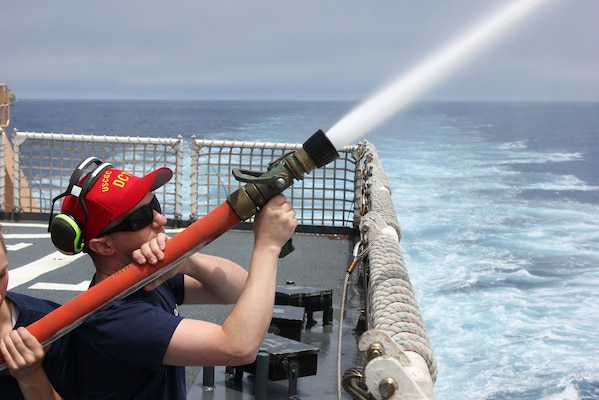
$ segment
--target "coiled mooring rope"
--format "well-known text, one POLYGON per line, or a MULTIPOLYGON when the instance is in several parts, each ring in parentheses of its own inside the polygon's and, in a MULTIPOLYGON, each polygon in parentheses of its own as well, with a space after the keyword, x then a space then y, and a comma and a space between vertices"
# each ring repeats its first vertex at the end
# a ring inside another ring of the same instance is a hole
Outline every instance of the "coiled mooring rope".
POLYGON ((424 322, 419 309, 402 253, 399 246, 401 234, 391 199, 391 193, 374 146, 366 142, 361 148, 361 158, 366 163, 359 177, 367 182, 361 185, 363 198, 358 201, 365 205, 360 224, 360 230, 364 241, 369 247, 368 255, 364 263, 367 264, 368 306, 369 329, 385 330, 404 350, 416 352, 426 361, 433 383, 437 374, 437 366, 424 322))

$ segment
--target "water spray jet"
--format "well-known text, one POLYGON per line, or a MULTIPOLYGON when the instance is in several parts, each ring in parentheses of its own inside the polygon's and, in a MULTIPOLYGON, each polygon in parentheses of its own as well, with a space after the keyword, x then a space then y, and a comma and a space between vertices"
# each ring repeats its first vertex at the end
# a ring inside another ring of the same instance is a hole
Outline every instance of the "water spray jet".
POLYGON ((490 18, 469 31, 437 52, 406 74, 401 76, 363 102, 335 124, 326 134, 337 149, 356 141, 386 121, 405 107, 414 101, 428 89, 454 70, 478 49, 493 40, 512 23, 530 12, 545 0, 518 0, 509 5, 490 18))

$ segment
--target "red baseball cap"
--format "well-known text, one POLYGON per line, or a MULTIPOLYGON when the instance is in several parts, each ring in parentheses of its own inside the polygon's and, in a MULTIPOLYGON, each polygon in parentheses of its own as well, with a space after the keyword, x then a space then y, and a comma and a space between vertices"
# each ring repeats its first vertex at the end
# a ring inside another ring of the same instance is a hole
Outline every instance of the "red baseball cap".
POLYGON ((167 167, 162 167, 140 178, 122 170, 110 167, 104 170, 84 195, 83 199, 72 196, 66 196, 62 204, 62 212, 70 215, 75 218, 79 225, 84 230, 83 234, 86 242, 91 239, 97 237, 111 222, 120 218, 134 207, 150 192, 166 184, 172 177, 172 170, 167 167), (87 218, 82 204, 83 200, 87 209, 87 218))

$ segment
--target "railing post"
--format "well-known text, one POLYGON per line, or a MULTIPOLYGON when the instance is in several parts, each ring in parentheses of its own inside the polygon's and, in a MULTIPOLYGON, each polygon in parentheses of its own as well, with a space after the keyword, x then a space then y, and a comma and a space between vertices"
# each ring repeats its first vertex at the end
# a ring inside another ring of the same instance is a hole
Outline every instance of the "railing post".
POLYGON ((181 223, 182 219, 182 203, 183 173, 183 163, 184 159, 183 148, 183 140, 181 136, 177 136, 179 140, 176 146, 176 159, 175 192, 175 205, 174 218, 177 223, 181 223))
POLYGON ((6 132, 4 128, 0 129, 0 134, 2 137, 0 140, 0 211, 10 211, 6 209, 6 166, 7 166, 5 158, 6 153, 5 148, 5 144, 7 139, 6 132))
MULTIPOLYGON (((11 212, 18 213, 20 208, 21 203, 20 176, 20 165, 21 164, 19 147, 22 142, 23 141, 13 140, 13 168, 12 172, 13 196, 13 203, 11 212)), ((17 131, 15 128, 13 138, 17 136, 17 131)))
POLYGON ((191 153, 190 160, 191 166, 190 187, 191 191, 190 200, 190 215, 189 217, 192 221, 198 219, 198 167, 199 147, 195 138, 194 134, 191 138, 191 153))

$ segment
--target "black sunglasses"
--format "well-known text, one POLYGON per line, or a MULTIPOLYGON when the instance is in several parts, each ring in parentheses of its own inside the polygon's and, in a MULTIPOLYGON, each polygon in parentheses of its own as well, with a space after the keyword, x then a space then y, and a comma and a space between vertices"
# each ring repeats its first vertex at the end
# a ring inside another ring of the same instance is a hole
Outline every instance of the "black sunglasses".
POLYGON ((154 221, 154 210, 162 214, 160 203, 154 195, 151 202, 143 206, 136 210, 124 219, 122 222, 115 226, 100 233, 98 236, 99 237, 118 232, 127 231, 138 231, 147 227, 154 221))

